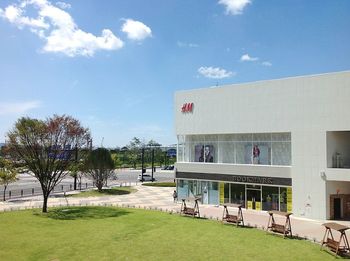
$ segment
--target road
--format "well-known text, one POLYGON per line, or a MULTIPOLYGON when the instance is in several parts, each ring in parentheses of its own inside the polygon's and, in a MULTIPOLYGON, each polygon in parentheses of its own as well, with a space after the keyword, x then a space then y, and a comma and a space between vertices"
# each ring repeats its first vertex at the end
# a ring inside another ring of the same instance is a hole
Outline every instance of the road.
MULTIPOLYGON (((18 175, 19 180, 9 185, 6 192, 8 198, 11 190, 11 197, 19 197, 23 194, 24 196, 29 195, 34 195, 41 194, 40 184, 35 177, 27 173, 23 173, 18 175)), ((138 175, 141 173, 141 170, 125 169, 119 169, 115 172, 117 179, 111 180, 108 181, 108 185, 116 185, 128 183, 133 183, 137 182, 138 175)), ((158 182, 173 181, 174 179, 174 171, 161 170, 157 168, 154 173, 154 177, 158 182)), ((72 190, 74 182, 74 178, 67 176, 55 189, 55 191, 65 191, 72 190)), ((87 186, 92 186, 92 180, 84 177, 82 180, 82 188, 85 188, 87 186)), ((3 185, 0 188, 0 200, 2 200, 3 190, 3 185)), ((147 168, 146 174, 151 174, 151 170, 147 168)))

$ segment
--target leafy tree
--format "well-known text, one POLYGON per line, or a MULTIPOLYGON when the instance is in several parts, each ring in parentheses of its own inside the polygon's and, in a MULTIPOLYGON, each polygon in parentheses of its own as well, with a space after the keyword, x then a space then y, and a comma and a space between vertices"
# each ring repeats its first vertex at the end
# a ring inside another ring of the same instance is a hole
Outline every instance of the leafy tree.
POLYGON ((27 168, 32 171, 40 183, 44 199, 42 211, 47 213, 47 201, 50 194, 54 188, 67 174, 72 165, 77 163, 72 158, 72 149, 79 148, 86 145, 90 137, 89 130, 82 127, 79 121, 69 116, 64 115, 62 116, 55 115, 45 120, 33 119, 27 117, 23 117, 17 120, 13 129, 8 134, 9 141, 8 146, 13 157, 18 158, 24 161, 27 168))
MULTIPOLYGON (((76 163, 71 165, 70 170, 70 174, 71 176, 79 181, 80 186, 79 186, 81 190, 82 177, 83 177, 86 170, 86 167, 84 161, 80 160, 82 161, 76 162, 76 163)), ((75 187, 74 189, 76 189, 75 187)))
POLYGON ((151 139, 147 144, 148 147, 160 147, 163 146, 159 143, 151 139))
POLYGON ((114 162, 108 149, 104 148, 99 148, 90 152, 90 153, 87 158, 86 164, 87 170, 87 175, 91 178, 92 178, 99 192, 102 192, 102 187, 113 174, 114 168, 114 162))
POLYGON ((121 153, 117 154, 118 153, 113 153, 112 155, 111 153, 112 160, 113 158, 115 168, 122 167, 123 161, 122 162, 122 157, 121 153))
POLYGON ((136 137, 134 137, 130 142, 128 146, 128 157, 132 164, 135 169, 138 162, 138 161, 141 149, 144 147, 145 147, 145 143, 138 138, 136 137))
POLYGON ((17 179, 17 172, 13 165, 10 161, 3 159, 0 158, 0 184, 4 186, 3 197, 3 201, 7 200, 6 199, 6 190, 9 184, 16 181, 17 179))

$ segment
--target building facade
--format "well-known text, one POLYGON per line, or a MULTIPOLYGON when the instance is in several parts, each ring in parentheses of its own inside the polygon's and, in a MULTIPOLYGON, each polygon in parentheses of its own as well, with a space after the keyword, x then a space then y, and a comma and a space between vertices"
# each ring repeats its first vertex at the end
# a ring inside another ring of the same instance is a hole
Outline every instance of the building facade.
POLYGON ((350 219, 350 71, 265 81, 185 91, 175 92, 175 124, 178 141, 176 171, 177 187, 179 198, 185 198, 199 195, 203 204, 238 203, 249 209, 264 210, 276 210, 292 212, 297 216, 319 219, 350 219))

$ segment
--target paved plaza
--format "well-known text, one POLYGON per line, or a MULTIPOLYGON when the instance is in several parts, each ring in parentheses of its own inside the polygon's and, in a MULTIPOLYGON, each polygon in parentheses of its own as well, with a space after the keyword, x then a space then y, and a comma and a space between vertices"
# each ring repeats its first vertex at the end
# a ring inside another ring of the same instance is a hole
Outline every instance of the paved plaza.
MULTIPOLYGON (((50 197, 48 203, 49 207, 59 206, 96 205, 108 205, 152 209, 167 211, 180 212, 181 206, 180 202, 174 203, 172 196, 173 188, 154 187, 144 186, 140 184, 134 184, 137 192, 125 195, 112 196, 92 197, 81 198, 77 197, 66 197, 62 194, 56 194, 50 197)), ((322 224, 328 221, 306 219, 295 217, 291 216, 292 234, 313 241, 320 242, 323 237, 325 229, 322 224)), ((4 202, 0 202, 0 211, 9 211, 32 208, 41 208, 42 204, 42 196, 37 196, 17 199, 4 202)), ((243 209, 244 223, 248 226, 266 230, 269 218, 267 211, 259 211, 243 209)), ((223 206, 205 205, 199 205, 201 217, 218 220, 222 220, 223 206)), ((276 222, 281 223, 285 221, 283 217, 275 216, 276 222)), ((350 226, 350 221, 336 221, 339 223, 350 226)), ((229 208, 230 212, 236 212, 238 209, 229 208)), ((194 202, 189 202, 188 206, 194 205, 194 202)), ((340 235, 335 234, 337 238, 340 235)), ((349 230, 347 235, 350 236, 349 230)))

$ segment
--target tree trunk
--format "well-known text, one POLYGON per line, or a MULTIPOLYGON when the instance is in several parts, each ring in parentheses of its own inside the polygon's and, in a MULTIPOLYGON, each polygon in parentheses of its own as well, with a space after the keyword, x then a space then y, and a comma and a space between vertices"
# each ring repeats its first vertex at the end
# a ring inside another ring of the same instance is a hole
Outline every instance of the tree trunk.
POLYGON ((77 190, 77 173, 74 177, 74 190, 77 190))
POLYGON ((45 193, 43 193, 43 196, 44 198, 42 211, 43 213, 47 213, 47 210, 48 196, 50 196, 45 193))
POLYGON ((6 200, 6 192, 7 186, 4 185, 3 199, 4 203, 6 200))

